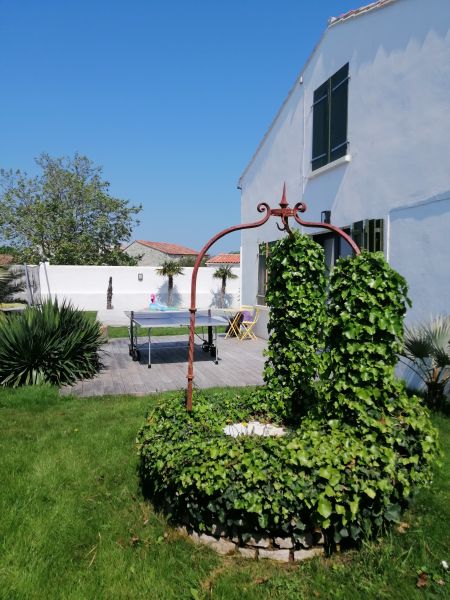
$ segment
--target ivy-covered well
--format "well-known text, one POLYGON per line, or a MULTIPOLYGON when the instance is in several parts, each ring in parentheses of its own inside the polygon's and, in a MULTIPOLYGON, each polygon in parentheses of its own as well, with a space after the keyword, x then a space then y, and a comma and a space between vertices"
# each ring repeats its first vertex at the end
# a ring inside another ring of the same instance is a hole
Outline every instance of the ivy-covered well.
POLYGON ((162 507, 175 523, 184 524, 199 533, 221 531, 241 545, 255 536, 292 540, 293 550, 304 546, 306 536, 323 532, 329 548, 343 540, 358 541, 399 519, 417 487, 428 484, 438 442, 427 411, 418 398, 407 396, 403 385, 393 377, 402 334, 407 292, 405 280, 388 265, 381 254, 367 254, 339 260, 327 282, 322 248, 309 238, 296 232, 276 244, 269 263, 268 303, 271 307, 267 359, 264 372, 265 384, 258 394, 246 389, 230 398, 228 393, 196 392, 191 413, 185 412, 183 395, 177 394, 151 411, 138 436, 142 480, 152 499, 162 507), (285 435, 278 437, 239 436, 235 438, 225 435, 224 428, 231 423, 256 421, 285 426, 285 435))

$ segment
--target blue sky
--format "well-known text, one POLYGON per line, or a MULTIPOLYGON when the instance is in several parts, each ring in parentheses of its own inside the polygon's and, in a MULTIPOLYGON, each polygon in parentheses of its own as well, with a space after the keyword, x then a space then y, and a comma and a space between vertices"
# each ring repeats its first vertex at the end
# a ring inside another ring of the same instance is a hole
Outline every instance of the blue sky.
MULTIPOLYGON (((104 169, 104 177, 111 182, 111 194, 143 206, 140 226, 135 229, 133 238, 184 244, 198 250, 217 231, 240 222, 240 195, 236 187, 238 179, 325 27, 329 18, 365 3, 357 0, 158 0, 0 0, 0 63, 3 88, 0 97, 0 168, 18 168, 35 174, 34 158, 44 151, 53 156, 85 154, 104 169)), ((236 233, 215 245, 211 253, 239 249, 239 237, 236 233)))

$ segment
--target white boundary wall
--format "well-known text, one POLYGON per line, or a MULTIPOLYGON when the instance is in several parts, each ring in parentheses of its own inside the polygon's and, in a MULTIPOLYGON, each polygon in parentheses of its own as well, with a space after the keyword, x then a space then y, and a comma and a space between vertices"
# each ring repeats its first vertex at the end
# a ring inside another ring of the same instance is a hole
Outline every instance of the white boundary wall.
MULTIPOLYGON (((166 277, 158 276, 156 267, 139 266, 135 267, 123 266, 66 266, 44 263, 40 264, 40 275, 41 295, 43 300, 49 297, 69 300, 77 307, 84 310, 106 310, 108 282, 111 276, 113 289, 112 306, 117 310, 139 310, 149 306, 151 293, 154 293, 159 302, 166 304, 168 281, 166 277), (142 282, 137 278, 142 273, 142 282)), ((221 280, 213 278, 214 268, 202 267, 198 270, 197 287, 197 308, 220 307, 221 280)), ((192 267, 183 267, 184 274, 174 278, 173 300, 176 307, 188 308, 190 304, 190 295, 192 267)), ((232 268, 232 272, 237 275, 237 279, 227 279, 225 306, 237 308, 240 304, 240 268, 232 268)))

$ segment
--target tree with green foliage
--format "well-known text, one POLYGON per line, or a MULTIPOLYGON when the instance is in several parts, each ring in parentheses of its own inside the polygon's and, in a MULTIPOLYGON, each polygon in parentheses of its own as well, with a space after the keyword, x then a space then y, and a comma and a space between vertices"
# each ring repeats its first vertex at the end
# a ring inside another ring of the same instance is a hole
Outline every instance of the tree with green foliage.
POLYGON ((0 255, 9 255, 13 257, 13 259, 17 259, 17 252, 15 248, 11 246, 7 245, 0 245, 0 255))
MULTIPOLYGON (((197 257, 197 256, 193 255, 195 256, 185 256, 178 259, 179 264, 184 267, 194 267, 197 257)), ((206 263, 209 258, 209 254, 206 254, 202 259, 200 265, 201 266, 206 266, 206 263)))
POLYGON ((141 206, 129 206, 128 201, 112 197, 109 192, 110 183, 102 179, 102 168, 97 166, 87 157, 77 154, 72 158, 65 157, 55 158, 43 153, 36 161, 42 172, 33 178, 20 171, 0 170, 0 238, 14 249, 22 262, 35 263, 46 260, 56 264, 117 265, 136 264, 136 259, 121 251, 121 245, 130 238, 134 225, 138 223, 136 216, 141 210, 141 206))
POLYGON ((230 266, 222 266, 215 270, 213 274, 213 278, 221 279, 221 308, 225 308, 226 284, 228 279, 237 279, 237 275, 233 273, 233 272, 230 266))
POLYGON ((165 260, 162 264, 157 270, 157 274, 164 277, 168 277, 168 297, 167 302, 168 306, 173 306, 173 297, 174 277, 184 274, 184 270, 178 261, 174 260, 165 260))

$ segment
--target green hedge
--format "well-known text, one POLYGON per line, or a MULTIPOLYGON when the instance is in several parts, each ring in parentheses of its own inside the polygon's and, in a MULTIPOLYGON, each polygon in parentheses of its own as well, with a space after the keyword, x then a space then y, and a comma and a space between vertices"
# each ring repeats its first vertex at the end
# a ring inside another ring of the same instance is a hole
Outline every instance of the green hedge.
POLYGON ((230 533, 264 533, 299 536, 319 526, 328 531, 328 539, 337 542, 346 537, 356 540, 387 523, 398 519, 410 496, 411 488, 428 483, 430 476, 430 459, 433 455, 435 439, 426 410, 415 401, 404 407, 403 418, 386 420, 385 433, 399 441, 398 448, 375 443, 369 434, 362 436, 356 435, 354 429, 338 421, 306 417, 299 428, 280 438, 268 438, 252 436, 228 437, 221 429, 230 422, 264 419, 255 400, 254 390, 245 390, 239 395, 203 392, 195 394, 192 413, 186 413, 183 395, 177 394, 151 412, 138 436, 138 446, 141 459, 141 476, 149 494, 176 522, 185 523, 199 531, 210 531, 214 523, 227 527, 230 533), (411 438, 411 423, 416 424, 415 435, 411 438), (418 436, 418 423, 422 427, 418 436))
POLYGON ((331 276, 327 307, 325 300, 323 274, 323 254, 312 241, 297 234, 279 242, 271 256, 268 298, 274 305, 270 323, 271 338, 265 372, 266 387, 258 394, 245 390, 239 395, 196 393, 191 414, 185 411, 183 398, 177 395, 151 412, 138 437, 142 478, 152 497, 162 504, 175 521, 187 523, 195 529, 209 531, 217 523, 233 532, 301 536, 305 530, 324 529, 330 544, 346 539, 357 541, 398 519, 417 487, 428 484, 438 444, 427 410, 416 396, 408 397, 403 387, 393 376, 403 332, 403 319, 407 302, 405 281, 376 253, 340 260, 331 276), (290 425, 289 435, 279 438, 243 436, 234 439, 223 434, 225 424, 255 419, 290 425), (309 407, 309 412, 301 418, 297 417, 309 407))
POLYGON ((318 399, 316 380, 321 368, 321 353, 325 346, 326 312, 326 284, 324 250, 309 237, 293 231, 293 234, 282 239, 274 245, 268 259, 268 280, 266 300, 270 308, 268 327, 269 337, 264 374, 265 388, 261 400, 268 406, 273 406, 280 414, 294 418, 306 413, 308 408, 317 403, 318 399))

